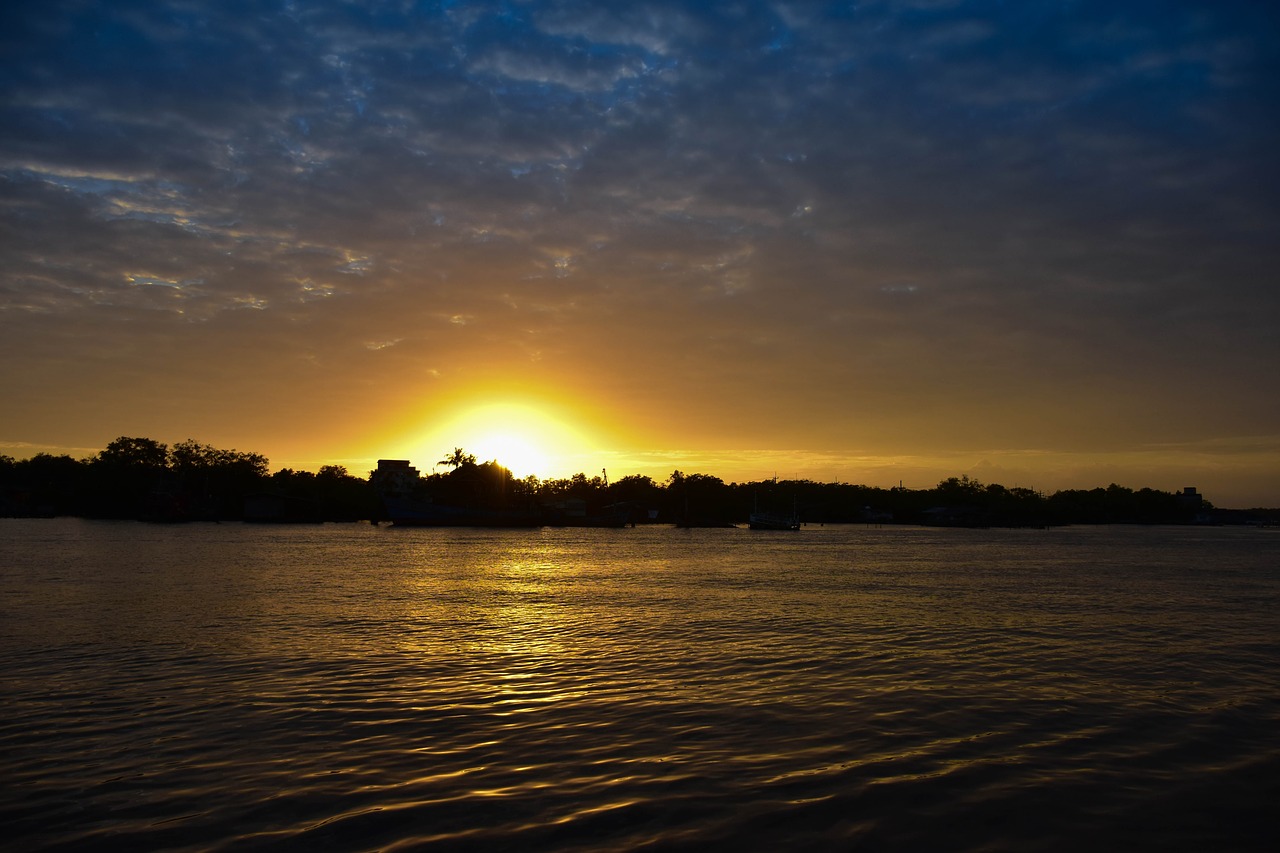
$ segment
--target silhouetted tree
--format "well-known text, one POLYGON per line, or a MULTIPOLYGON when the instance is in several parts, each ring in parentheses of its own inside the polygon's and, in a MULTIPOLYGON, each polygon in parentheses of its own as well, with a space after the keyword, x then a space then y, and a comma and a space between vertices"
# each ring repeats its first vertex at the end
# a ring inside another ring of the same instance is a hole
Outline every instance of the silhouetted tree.
POLYGON ((446 465, 456 470, 461 467, 469 465, 475 465, 477 460, 473 454, 468 454, 460 447, 455 447, 451 454, 448 455, 437 463, 437 465, 446 465))
POLYGON ((948 504, 981 504, 985 488, 982 483, 965 475, 959 478, 953 477, 945 479, 939 483, 936 489, 937 496, 941 503, 948 504))
POLYGON ((112 441, 99 453, 90 460, 91 485, 85 508, 89 515, 117 518, 136 518, 144 514, 152 496, 164 490, 168 474, 169 453, 165 444, 146 438, 123 436, 112 441))
POLYGON ((147 438, 121 437, 112 441, 95 458, 95 462, 100 465, 113 467, 152 470, 161 470, 167 467, 169 460, 167 445, 147 438))
POLYGON ((733 491, 718 477, 698 473, 686 475, 676 469, 668 480, 665 514, 677 523, 688 526, 717 526, 732 523, 741 514, 734 508, 733 491))
POLYGON ((643 475, 628 475, 614 482, 609 486, 609 498, 614 501, 623 501, 633 503, 645 508, 656 508, 659 502, 661 494, 661 487, 654 482, 651 477, 643 475))
MULTIPOLYGON (((565 479, 516 478, 496 460, 477 465, 475 456, 457 447, 442 463, 453 470, 418 479, 413 494, 419 498, 478 507, 526 506, 535 501, 583 500, 592 512, 612 503, 628 502, 643 510, 658 509, 659 520, 696 524, 745 522, 755 498, 797 503, 805 522, 895 521, 901 523, 978 523, 1004 526, 1083 523, 1191 523, 1211 503, 1149 488, 1134 490, 1114 484, 1089 490, 1064 490, 1047 497, 1031 489, 982 483, 967 476, 945 478, 934 489, 882 488, 845 483, 819 483, 806 480, 725 484, 719 477, 675 471, 660 485, 645 475, 629 475, 607 486, 602 478, 579 473, 565 479)), ((323 465, 317 473, 284 469, 270 476, 266 457, 217 448, 188 439, 171 448, 151 439, 125 436, 112 441, 99 453, 85 460, 39 453, 24 461, 0 454, 0 515, 69 514, 110 517, 240 518, 244 497, 279 495, 317 507, 312 520, 374 518, 381 512, 371 479, 353 478, 342 465, 323 465)))
POLYGON ((85 490, 86 465, 69 456, 40 453, 26 460, 15 460, 8 456, 0 458, 0 515, 45 516, 80 512, 85 490))
POLYGON ((525 502, 535 499, 538 494, 541 483, 539 479, 536 475, 531 474, 519 480, 514 480, 512 484, 513 496, 525 502))

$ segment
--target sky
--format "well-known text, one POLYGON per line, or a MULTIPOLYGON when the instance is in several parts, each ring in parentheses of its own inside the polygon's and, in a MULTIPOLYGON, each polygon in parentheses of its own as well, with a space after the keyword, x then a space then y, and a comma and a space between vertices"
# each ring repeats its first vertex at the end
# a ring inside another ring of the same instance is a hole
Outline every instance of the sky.
POLYGON ((342 464, 361 476, 380 458, 409 458, 425 472, 457 446, 538 476, 706 473, 737 482, 777 477, 928 488, 949 475, 1043 490, 1119 485, 1175 490, 1192 484, 1218 506, 1280 506, 1280 6, 1261 2, 889 0, 866 2, 213 2, 49 2, 8 3, 0 13, 0 452, 21 459, 42 451, 85 457, 123 434, 266 454, 273 470, 342 464))

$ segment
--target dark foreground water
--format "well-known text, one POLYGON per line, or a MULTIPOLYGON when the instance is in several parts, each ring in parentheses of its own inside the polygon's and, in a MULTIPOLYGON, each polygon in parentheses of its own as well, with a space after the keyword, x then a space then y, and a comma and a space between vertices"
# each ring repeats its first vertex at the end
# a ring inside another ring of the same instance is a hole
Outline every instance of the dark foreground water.
POLYGON ((677 529, 496 531, 218 525, 169 527, 65 520, 0 520, 0 847, 11 849, 430 849, 1037 850, 1280 850, 1273 810, 1280 804, 1280 531, 1125 527, 1010 532, 828 526, 789 533, 677 529))

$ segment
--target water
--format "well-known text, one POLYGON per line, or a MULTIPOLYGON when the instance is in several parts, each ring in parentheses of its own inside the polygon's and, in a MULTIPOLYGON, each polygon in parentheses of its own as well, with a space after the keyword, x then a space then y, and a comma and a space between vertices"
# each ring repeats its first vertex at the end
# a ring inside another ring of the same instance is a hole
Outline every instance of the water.
POLYGON ((677 529, 496 531, 218 525, 160 526, 64 520, 0 520, 0 845, 11 849, 322 850, 384 849, 1078 850, 1083 844, 1130 850, 1280 850, 1270 811, 1280 799, 1280 531, 1178 528, 1070 528, 1045 531, 974 531, 830 526, 791 533, 677 529))

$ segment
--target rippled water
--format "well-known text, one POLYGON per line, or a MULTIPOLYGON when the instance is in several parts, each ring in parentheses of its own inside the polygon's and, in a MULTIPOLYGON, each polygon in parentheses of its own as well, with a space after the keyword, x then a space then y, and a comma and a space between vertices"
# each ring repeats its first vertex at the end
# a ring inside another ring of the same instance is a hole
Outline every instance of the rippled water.
POLYGON ((165 526, 61 520, 0 520, 0 844, 17 849, 789 849, 1078 850, 1084 843, 1109 849, 1280 850, 1271 810, 1280 800, 1280 531, 1182 528, 1066 528, 1043 532, 811 526, 797 533, 670 529, 501 531, 217 525, 165 526))

